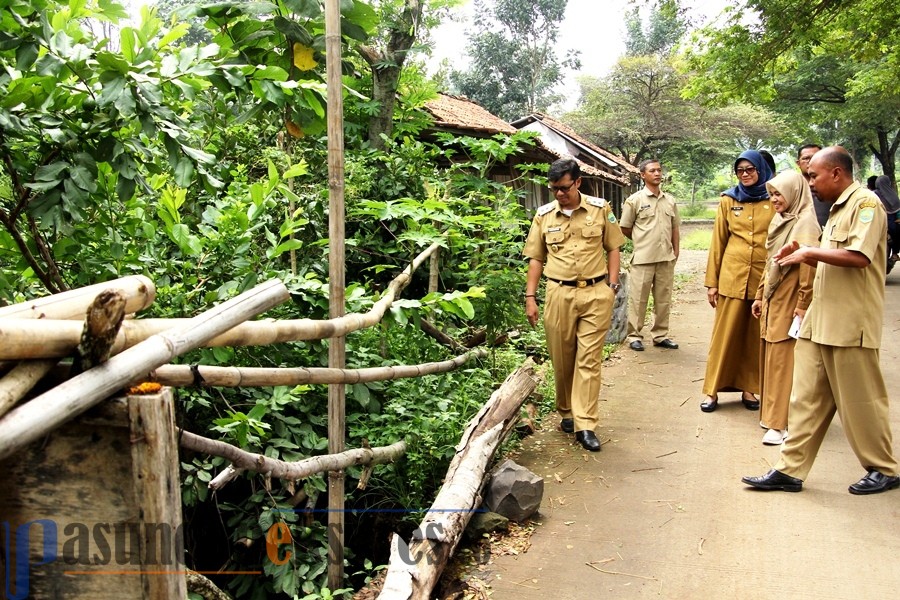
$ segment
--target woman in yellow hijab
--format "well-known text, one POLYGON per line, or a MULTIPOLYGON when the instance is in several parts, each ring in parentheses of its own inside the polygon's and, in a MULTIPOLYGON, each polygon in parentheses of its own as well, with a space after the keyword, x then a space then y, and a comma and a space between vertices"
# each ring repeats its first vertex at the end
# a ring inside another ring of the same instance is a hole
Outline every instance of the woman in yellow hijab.
POLYGON ((811 191, 804 177, 798 172, 790 171, 781 173, 765 183, 776 215, 770 221, 766 246, 768 256, 764 273, 751 308, 752 314, 759 319, 762 342, 760 349, 761 425, 768 430, 763 439, 763 444, 778 445, 786 438, 790 395, 792 387, 793 357, 795 338, 789 334, 793 323, 802 320, 811 301, 815 268, 806 264, 780 267, 772 257, 787 244, 818 245, 821 232, 813 207, 811 191))

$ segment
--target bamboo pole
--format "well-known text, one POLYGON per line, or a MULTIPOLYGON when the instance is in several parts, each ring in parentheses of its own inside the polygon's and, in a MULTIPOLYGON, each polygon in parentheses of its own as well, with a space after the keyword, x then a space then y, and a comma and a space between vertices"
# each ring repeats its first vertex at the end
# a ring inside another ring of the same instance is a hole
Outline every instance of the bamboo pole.
POLYGON ((299 461, 289 462, 271 458, 260 454, 247 452, 233 445, 201 436, 187 431, 182 431, 179 444, 187 449, 225 458, 231 461, 233 469, 241 469, 254 471, 278 479, 294 481, 327 471, 340 471, 354 465, 382 464, 393 461, 406 453, 406 442, 402 441, 383 447, 346 450, 341 453, 309 457, 299 461))
POLYGON ((154 301, 156 291, 154 283, 146 276, 134 275, 72 290, 0 308, 0 319, 12 318, 21 319, 73 319, 82 320, 88 307, 101 292, 108 290, 120 290, 126 298, 126 314, 138 312, 148 307, 154 301))
MULTIPOLYGON (((412 275, 439 245, 435 243, 420 254, 390 283, 383 296, 365 313, 354 313, 326 320, 299 319, 291 320, 261 320, 242 323, 204 343, 206 347, 264 345, 295 341, 326 339, 335 336, 345 336, 349 333, 375 325, 379 322, 402 290, 411 281, 412 275)), ((59 358, 71 355, 80 341, 83 312, 76 318, 80 320, 0 320, 0 360, 13 360, 47 358, 59 358)), ((115 354, 161 332, 185 325, 190 319, 137 319, 124 322, 112 350, 115 354)))
POLYGON ((22 361, 0 380, 0 418, 12 408, 57 364, 57 360, 41 360, 37 361, 22 361))
POLYGON ((486 349, 479 349, 461 355, 449 360, 412 365, 403 365, 354 369, 308 368, 265 368, 176 365, 164 365, 134 380, 133 385, 145 381, 154 381, 167 386, 180 387, 199 385, 214 387, 252 387, 293 386, 303 384, 349 384, 417 377, 451 371, 458 368, 473 358, 483 358, 488 355, 486 349))
POLYGON ((238 323, 267 310, 288 299, 290 293, 280 281, 271 280, 189 320, 187 325, 152 337, 102 364, 66 381, 25 404, 14 409, 0 420, 0 459, 4 458, 100 402, 142 373, 166 363, 173 358, 201 345, 207 340, 233 327, 238 323))
MULTIPOLYGON (((328 163, 329 183, 329 274, 330 318, 335 319, 343 317, 345 312, 345 237, 343 114, 343 93, 341 47, 342 43, 339 0, 325 0, 325 35, 326 57, 328 163)), ((329 474, 329 500, 328 527, 329 549, 328 582, 330 589, 335 590, 343 587, 344 470, 331 470, 329 474)), ((345 445, 345 384, 329 385, 328 402, 328 446, 330 454, 342 453, 345 445)), ((329 344, 329 368, 343 369, 345 365, 345 338, 341 335, 333 335, 329 344)))

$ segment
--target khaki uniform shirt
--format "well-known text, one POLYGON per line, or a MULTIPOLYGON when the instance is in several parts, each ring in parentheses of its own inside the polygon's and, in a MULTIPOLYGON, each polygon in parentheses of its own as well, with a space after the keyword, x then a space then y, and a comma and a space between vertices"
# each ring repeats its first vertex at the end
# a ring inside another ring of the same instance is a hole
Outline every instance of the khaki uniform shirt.
POLYGON ((673 233, 681 224, 674 198, 662 190, 658 197, 645 188, 626 198, 623 206, 620 227, 632 228, 633 252, 631 262, 635 264, 645 264, 675 260, 675 255, 672 240, 673 233))
POLYGON ((871 262, 866 268, 840 267, 819 262, 813 285, 813 298, 800 330, 800 337, 820 344, 845 347, 861 347, 878 349, 881 343, 886 255, 886 215, 878 196, 854 182, 845 190, 834 204, 822 235, 821 248, 854 250, 864 254, 871 262))
POLYGON ((766 240, 768 236, 768 227, 775 212, 768 199, 755 202, 740 202, 728 196, 722 196, 719 204, 710 248, 704 285, 708 288, 717 288, 720 295, 737 299, 753 299, 755 295, 767 259, 766 240))
POLYGON ((606 252, 618 249, 625 241, 611 207, 606 201, 581 194, 580 204, 569 217, 564 214, 555 200, 538 208, 525 243, 523 256, 545 263, 543 274, 549 278, 568 281, 598 277, 607 274, 606 252))

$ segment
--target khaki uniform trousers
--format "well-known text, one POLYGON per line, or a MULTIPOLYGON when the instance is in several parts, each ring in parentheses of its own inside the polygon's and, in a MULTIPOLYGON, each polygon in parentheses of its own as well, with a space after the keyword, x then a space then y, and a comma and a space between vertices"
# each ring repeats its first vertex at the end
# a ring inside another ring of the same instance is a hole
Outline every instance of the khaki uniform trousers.
POLYGON ((627 336, 630 341, 641 340, 649 297, 652 291, 654 302, 654 321, 650 332, 653 342, 659 342, 668 337, 670 310, 674 281, 675 260, 643 264, 632 264, 629 271, 629 294, 627 336))
POLYGON ((575 431, 593 430, 599 422, 599 398, 601 383, 601 369, 603 348, 610 323, 615 295, 605 282, 582 288, 564 286, 548 280, 546 287, 546 308, 544 312, 544 321, 547 344, 554 372, 557 410, 563 418, 573 418, 575 431))
POLYGON ((875 469, 886 475, 897 476, 897 463, 892 453, 892 437, 889 422, 889 402, 880 367, 878 350, 859 347, 841 347, 818 344, 806 339, 798 339, 795 349, 793 382, 788 421, 789 436, 782 447, 781 457, 774 469, 805 481, 835 413, 839 415, 847 438, 851 447, 865 470, 875 469))

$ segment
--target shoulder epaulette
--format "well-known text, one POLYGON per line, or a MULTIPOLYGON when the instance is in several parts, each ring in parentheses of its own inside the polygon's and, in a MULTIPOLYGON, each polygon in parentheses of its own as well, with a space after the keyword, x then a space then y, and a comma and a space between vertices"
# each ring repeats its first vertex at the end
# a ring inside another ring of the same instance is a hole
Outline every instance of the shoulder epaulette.
POLYGON ((585 199, 588 204, 602 208, 606 206, 607 202, 605 199, 592 197, 587 196, 585 199))
POLYGON ((556 202, 554 201, 541 206, 537 210, 537 216, 542 216, 552 211, 556 206, 556 202))

